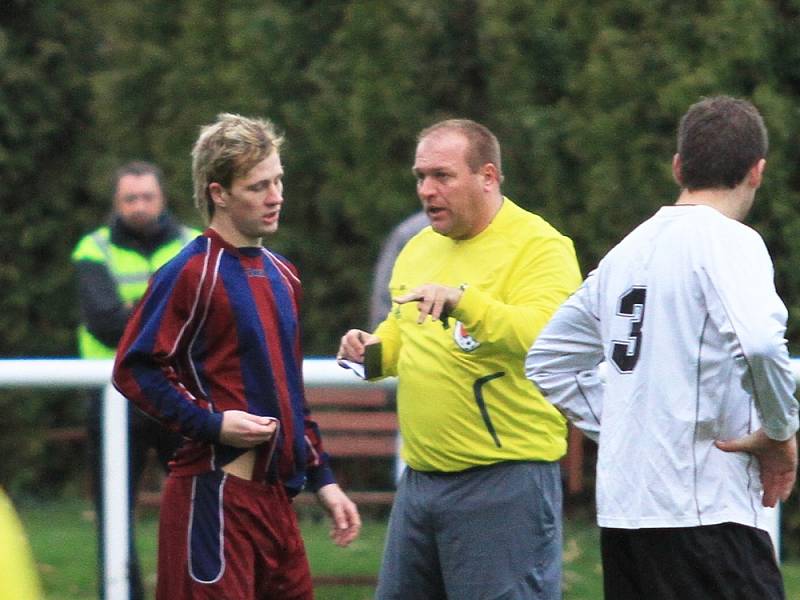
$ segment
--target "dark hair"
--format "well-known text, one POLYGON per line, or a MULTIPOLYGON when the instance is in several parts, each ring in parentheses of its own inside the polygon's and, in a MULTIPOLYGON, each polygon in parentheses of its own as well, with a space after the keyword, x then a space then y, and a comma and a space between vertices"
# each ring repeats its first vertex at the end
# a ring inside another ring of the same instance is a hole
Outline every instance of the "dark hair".
POLYGON ((692 105, 680 121, 677 143, 677 151, 680 157, 680 174, 682 186, 689 190, 734 188, 742 182, 750 169, 761 159, 766 156, 768 145, 767 131, 762 118, 757 109, 748 101, 725 96, 717 96, 704 99, 692 105))
POLYGON ((164 193, 163 178, 163 174, 160 168, 153 164, 143 161, 132 161, 121 166, 114 172, 114 176, 112 182, 113 195, 116 196, 119 182, 124 176, 129 175, 139 176, 148 175, 153 175, 156 179, 160 189, 164 193))
POLYGON ((502 171, 500 146, 496 136, 486 127, 474 121, 467 119, 448 119, 434 124, 421 131, 417 137, 417 142, 433 133, 442 130, 456 130, 465 136, 468 142, 466 161, 468 166, 474 174, 485 164, 490 163, 496 167, 499 180, 503 178, 502 171))

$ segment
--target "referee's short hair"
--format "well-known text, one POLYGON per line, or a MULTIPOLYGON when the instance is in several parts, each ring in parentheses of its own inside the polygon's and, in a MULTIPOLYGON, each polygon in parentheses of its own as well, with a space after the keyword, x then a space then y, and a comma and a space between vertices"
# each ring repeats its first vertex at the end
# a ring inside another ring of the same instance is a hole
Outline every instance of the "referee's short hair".
POLYGON ((418 143, 430 135, 445 130, 452 130, 460 132, 467 140, 468 144, 466 159, 467 165, 472 173, 477 173, 484 164, 491 163, 497 168, 499 182, 503 181, 500 144, 495 135, 485 126, 469 119, 454 119, 440 121, 422 130, 417 137, 418 143))
POLYGON ((721 95, 704 99, 692 105, 680 121, 677 143, 677 151, 680 157, 681 185, 691 191, 706 189, 733 189, 742 182, 750 169, 767 154, 768 146, 767 131, 759 111, 749 101, 721 95))

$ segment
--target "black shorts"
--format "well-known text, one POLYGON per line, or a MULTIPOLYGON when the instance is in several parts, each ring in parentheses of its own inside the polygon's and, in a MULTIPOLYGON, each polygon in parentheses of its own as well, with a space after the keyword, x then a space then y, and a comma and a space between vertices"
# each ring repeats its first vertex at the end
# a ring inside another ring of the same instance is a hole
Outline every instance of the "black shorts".
POLYGON ((770 537, 765 531, 735 523, 725 523, 717 525, 678 528, 626 529, 601 528, 601 547, 603 566, 605 600, 682 600, 693 599, 716 600, 785 600, 785 594, 782 579, 770 537))

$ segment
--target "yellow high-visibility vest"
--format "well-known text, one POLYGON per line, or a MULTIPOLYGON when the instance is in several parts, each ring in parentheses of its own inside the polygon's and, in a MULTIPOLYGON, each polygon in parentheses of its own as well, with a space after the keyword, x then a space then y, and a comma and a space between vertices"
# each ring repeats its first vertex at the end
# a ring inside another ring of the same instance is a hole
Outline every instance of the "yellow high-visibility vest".
MULTIPOLYGON (((202 232, 185 226, 180 226, 180 236, 161 246, 151 256, 145 256, 131 249, 118 246, 112 243, 110 227, 104 226, 82 238, 72 254, 72 262, 88 261, 104 264, 108 269, 115 283, 122 302, 131 305, 138 301, 145 293, 150 276, 159 268, 178 253, 184 246, 202 232)), ((116 350, 104 344, 89 332, 85 325, 81 324, 78 329, 78 339, 79 353, 82 358, 113 358, 116 350)))

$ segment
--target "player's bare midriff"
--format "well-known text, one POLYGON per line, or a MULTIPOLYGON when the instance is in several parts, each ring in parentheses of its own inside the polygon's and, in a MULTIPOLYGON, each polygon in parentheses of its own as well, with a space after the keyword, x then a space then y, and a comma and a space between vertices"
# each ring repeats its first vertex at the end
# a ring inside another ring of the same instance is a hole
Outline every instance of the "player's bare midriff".
POLYGON ((222 470, 237 477, 248 480, 252 480, 253 476, 253 471, 255 464, 256 452, 254 449, 250 449, 229 463, 222 467, 222 470))

